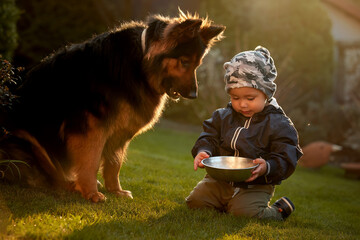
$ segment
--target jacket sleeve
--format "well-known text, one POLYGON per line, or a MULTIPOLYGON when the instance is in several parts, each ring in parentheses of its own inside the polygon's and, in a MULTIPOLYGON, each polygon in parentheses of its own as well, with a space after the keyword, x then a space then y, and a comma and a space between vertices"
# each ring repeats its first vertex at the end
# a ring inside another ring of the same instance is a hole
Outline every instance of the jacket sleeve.
POLYGON ((204 121, 203 124, 203 131, 200 135, 191 151, 194 158, 200 151, 204 151, 206 152, 211 156, 213 156, 218 155, 219 143, 221 127, 221 121, 220 117, 219 110, 218 110, 213 113, 213 114, 211 118, 204 121))
POLYGON ((278 182, 287 178, 294 172, 299 158, 302 156, 302 151, 299 145, 298 134, 295 128, 290 119, 286 118, 272 123, 270 123, 276 125, 275 130, 271 134, 271 138, 270 153, 264 157, 270 165, 270 170, 267 176, 266 175, 268 183, 274 182, 278 182))

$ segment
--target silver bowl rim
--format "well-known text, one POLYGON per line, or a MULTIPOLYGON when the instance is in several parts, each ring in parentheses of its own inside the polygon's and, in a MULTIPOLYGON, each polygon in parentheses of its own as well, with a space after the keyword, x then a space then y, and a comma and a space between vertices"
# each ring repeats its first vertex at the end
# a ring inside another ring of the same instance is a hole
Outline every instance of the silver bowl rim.
POLYGON ((245 170, 254 169, 260 165, 258 164, 257 164, 253 166, 246 168, 221 168, 212 166, 205 163, 204 162, 205 160, 210 159, 225 158, 223 157, 232 158, 240 158, 253 160, 250 158, 243 157, 227 156, 213 156, 215 157, 211 157, 203 159, 201 162, 204 166, 209 168, 223 170, 228 170, 232 171, 245 170))

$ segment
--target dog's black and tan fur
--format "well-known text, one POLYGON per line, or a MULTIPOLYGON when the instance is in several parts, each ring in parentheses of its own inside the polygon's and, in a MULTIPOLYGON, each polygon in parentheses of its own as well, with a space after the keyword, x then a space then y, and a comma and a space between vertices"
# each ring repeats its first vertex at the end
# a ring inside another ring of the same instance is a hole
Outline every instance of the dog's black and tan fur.
MULTIPOLYGON (((115 30, 101 34, 83 43, 68 46, 48 57, 28 72, 26 80, 16 92, 19 97, 19 103, 9 112, 1 114, 0 125, 7 129, 0 142, 0 159, 14 159, 26 161, 30 166, 18 164, 22 179, 29 185, 47 185, 64 187, 80 191, 83 197, 94 202, 105 200, 104 194, 98 192, 96 175, 101 166, 106 189, 114 194, 131 197, 131 192, 122 190, 119 180, 119 173, 128 144, 134 136, 151 128, 158 119, 168 97, 175 99, 180 97, 195 98, 197 94, 196 70, 203 58, 214 42, 220 38, 225 27, 213 25, 211 21, 180 12, 179 18, 167 18, 160 16, 151 16, 147 23, 137 22, 128 23, 115 30)), ((5 174, 9 181, 14 180, 16 174, 5 174)))

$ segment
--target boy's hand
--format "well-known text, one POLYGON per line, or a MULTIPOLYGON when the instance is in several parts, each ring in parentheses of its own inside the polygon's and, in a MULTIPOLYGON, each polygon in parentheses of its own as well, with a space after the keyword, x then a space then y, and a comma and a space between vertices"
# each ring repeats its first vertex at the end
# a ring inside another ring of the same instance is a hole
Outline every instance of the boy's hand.
POLYGON ((261 158, 258 158, 253 160, 253 163, 258 164, 260 165, 252 171, 252 173, 251 177, 250 177, 244 182, 249 182, 254 180, 260 176, 264 175, 267 171, 267 165, 265 160, 261 158))
POLYGON ((198 167, 203 168, 204 168, 204 166, 201 162, 203 159, 211 157, 205 152, 199 152, 195 158, 194 159, 194 170, 196 171, 198 167))

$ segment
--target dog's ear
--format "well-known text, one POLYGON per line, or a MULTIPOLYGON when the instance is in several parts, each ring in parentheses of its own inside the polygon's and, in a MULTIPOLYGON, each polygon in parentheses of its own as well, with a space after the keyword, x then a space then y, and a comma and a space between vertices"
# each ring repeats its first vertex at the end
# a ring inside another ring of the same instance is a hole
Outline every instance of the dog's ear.
POLYGON ((223 37, 223 33, 226 28, 225 26, 219 25, 212 25, 210 26, 206 26, 200 29, 200 35, 203 41, 206 45, 210 44, 211 45, 214 41, 219 40, 223 37))
POLYGON ((182 42, 192 38, 198 33, 202 24, 202 20, 200 19, 188 19, 174 26, 173 26, 168 35, 169 38, 175 39, 179 42, 182 42))

